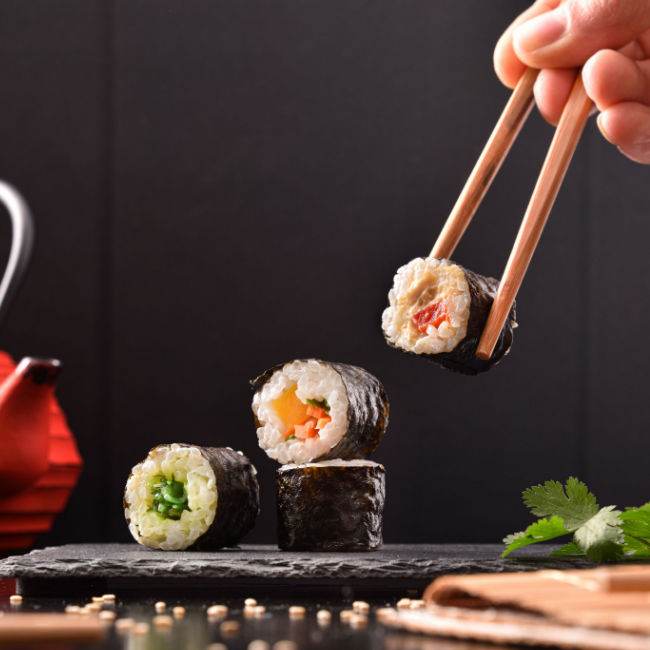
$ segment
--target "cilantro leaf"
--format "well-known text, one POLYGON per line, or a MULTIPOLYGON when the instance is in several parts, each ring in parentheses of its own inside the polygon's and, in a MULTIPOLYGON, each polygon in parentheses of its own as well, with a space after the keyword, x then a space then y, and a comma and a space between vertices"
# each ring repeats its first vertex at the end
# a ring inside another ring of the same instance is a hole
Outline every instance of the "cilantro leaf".
POLYGON ((619 559, 623 554, 623 545, 625 538, 620 526, 621 522, 619 518, 621 511, 615 510, 615 506, 606 506, 575 531, 574 540, 590 560, 598 562, 609 561, 619 559))
POLYGON ((619 516, 622 523, 621 527, 625 536, 625 550, 629 552, 635 557, 646 557, 650 556, 650 502, 639 508, 629 508, 619 516))
POLYGON ((571 555, 579 555, 583 557, 584 553, 580 547, 573 541, 566 544, 560 548, 555 550, 551 552, 551 556, 557 557, 571 555))
POLYGON ((598 505, 594 496, 588 489, 586 485, 574 477, 570 477, 564 488, 560 482, 554 481, 548 481, 541 485, 533 486, 523 492, 524 503, 528 506, 533 514, 541 517, 556 516, 561 518, 567 530, 572 531, 577 529, 598 513, 598 505))
POLYGON ((516 533, 508 536, 503 540, 507 546, 501 557, 505 557, 515 550, 532 544, 550 540, 563 535, 569 534, 571 531, 566 529, 561 518, 554 516, 549 519, 541 519, 527 527, 525 531, 516 533))

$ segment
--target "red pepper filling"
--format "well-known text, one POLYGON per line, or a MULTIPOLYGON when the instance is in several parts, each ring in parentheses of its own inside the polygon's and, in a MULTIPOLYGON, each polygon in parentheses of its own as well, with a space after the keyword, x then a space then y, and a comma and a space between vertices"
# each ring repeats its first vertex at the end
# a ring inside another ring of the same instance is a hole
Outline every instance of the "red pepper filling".
POLYGON ((412 318, 414 324, 421 333, 425 333, 429 325, 432 325, 437 328, 445 321, 449 323, 451 322, 447 312, 447 306, 445 300, 440 300, 422 309, 413 315, 412 318))

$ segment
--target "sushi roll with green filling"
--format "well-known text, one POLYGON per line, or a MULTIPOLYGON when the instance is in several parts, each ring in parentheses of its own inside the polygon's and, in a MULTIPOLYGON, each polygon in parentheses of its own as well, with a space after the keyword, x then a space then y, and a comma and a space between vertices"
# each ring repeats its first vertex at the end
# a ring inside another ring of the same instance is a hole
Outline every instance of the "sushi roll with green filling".
POLYGON ((431 258, 417 258, 397 270, 389 297, 389 304, 382 315, 382 329, 389 345, 410 353, 424 356, 448 369, 471 375, 486 371, 496 364, 509 352, 513 337, 513 330, 516 326, 514 305, 500 334, 494 351, 490 359, 483 360, 476 357, 476 350, 499 285, 496 279, 482 276, 448 260, 431 258))
POLYGON ((349 459, 366 457, 376 448, 387 427, 389 406, 383 386, 377 378, 361 368, 352 365, 309 359, 294 361, 271 368, 251 382, 255 390, 252 407, 256 422, 259 445, 270 457, 282 463, 302 463, 335 458, 349 459))
POLYGON ((283 550, 304 551, 360 551, 377 549, 382 543, 382 522, 385 497, 385 471, 382 465, 366 460, 329 460, 316 463, 297 465, 286 465, 277 469, 278 546, 283 550))
POLYGON ((255 468, 246 456, 229 448, 204 447, 175 443, 156 447, 149 452, 148 457, 134 467, 127 481, 124 496, 125 516, 131 533, 137 542, 152 548, 166 550, 198 549, 211 550, 234 545, 252 528, 259 513, 259 490, 255 468))

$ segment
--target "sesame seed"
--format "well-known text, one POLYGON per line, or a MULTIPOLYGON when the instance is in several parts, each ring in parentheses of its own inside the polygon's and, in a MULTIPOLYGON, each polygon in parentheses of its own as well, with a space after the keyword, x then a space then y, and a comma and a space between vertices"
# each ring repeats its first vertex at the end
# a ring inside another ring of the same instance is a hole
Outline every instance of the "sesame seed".
POLYGON ((388 607, 384 607, 376 610, 375 614, 378 621, 382 622, 388 620, 396 611, 392 608, 388 607))
POLYGON ((237 454, 242 456, 244 455, 242 451, 237 451, 237 454))
POLYGON ((155 615, 152 620, 155 627, 160 628, 171 628, 173 625, 173 620, 171 616, 167 615, 155 615))
POLYGON ((354 613, 352 610, 342 610, 340 613, 340 618, 341 622, 346 623, 348 623, 354 613))
POLYGON ((79 614, 80 608, 79 606, 75 605, 69 605, 65 607, 65 613, 68 614, 79 614))
POLYGON ((99 619, 107 621, 111 621, 115 620, 116 616, 115 612, 108 610, 104 610, 99 613, 99 619))
POLYGON ((12 605, 17 605, 22 604, 23 600, 23 596, 18 594, 15 594, 10 596, 9 600, 12 605))
POLYGON ((103 606, 99 603, 96 602, 86 603, 85 607, 88 611, 92 613, 96 613, 100 611, 102 607, 103 606))
POLYGON ((354 601, 352 607, 353 605, 353 610, 357 613, 368 613, 370 610, 370 604, 365 601, 354 601))
POLYGON ((298 650, 298 646, 294 641, 288 640, 279 640, 272 646, 273 650, 298 650))
POLYGON ((243 612, 243 614, 244 618, 249 619, 253 618, 255 615, 255 611, 256 607, 244 607, 243 612))
POLYGON ((270 644, 263 640, 258 639, 250 642, 247 647, 247 650, 270 650, 270 644))
POLYGON ((93 613, 91 609, 88 608, 88 606, 84 606, 79 608, 79 614, 85 616, 89 616, 93 613))
POLYGON ((316 616, 319 624, 323 624, 325 625, 330 623, 332 616, 330 611, 322 609, 318 611, 316 616))
POLYGON ((148 623, 144 622, 139 622, 134 625, 132 630, 133 634, 137 636, 143 636, 149 633, 150 627, 148 623))
POLYGON ((116 620, 115 625, 116 631, 121 632, 131 630, 134 626, 135 622, 132 618, 121 618, 116 620))
POLYGON ((222 622, 220 626, 220 630, 222 634, 227 636, 234 635, 239 631, 240 625, 239 621, 232 620, 228 620, 222 622))
POLYGON ((407 598, 401 598, 397 603, 397 609, 409 609, 410 607, 411 599, 407 598))
POLYGON ((289 606, 289 616, 293 619, 304 618, 306 613, 306 608, 303 606, 289 606))
POLYGON ((360 614, 353 614, 350 618, 349 623, 351 627, 356 628, 361 628, 366 626, 368 621, 367 616, 360 614))
POLYGON ((155 603, 154 607, 156 612, 159 613, 163 613, 166 608, 166 603, 163 601, 159 601, 155 603))
POLYGON ((186 611, 185 607, 180 606, 177 606, 173 607, 172 611, 174 618, 180 619, 184 617, 186 612, 186 611))
POLYGON ((254 598, 246 598, 244 602, 244 606, 247 607, 253 607, 257 605, 258 603, 256 599, 254 598))
POLYGON ((266 607, 261 605, 257 606, 253 608, 255 618, 263 618, 266 613, 266 607))
POLYGON ((103 596, 92 596, 91 601, 94 603, 98 603, 103 604, 104 602, 104 600, 103 596))
POLYGON ((208 607, 207 612, 208 617, 223 617, 227 616, 229 610, 227 606, 218 604, 208 607))
POLYGON ((113 602, 116 600, 116 595, 114 594, 104 594, 102 597, 104 601, 104 602, 108 603, 113 602))
POLYGON ((424 600, 414 599, 415 600, 411 600, 409 608, 412 609, 420 609, 424 608, 425 605, 424 600))

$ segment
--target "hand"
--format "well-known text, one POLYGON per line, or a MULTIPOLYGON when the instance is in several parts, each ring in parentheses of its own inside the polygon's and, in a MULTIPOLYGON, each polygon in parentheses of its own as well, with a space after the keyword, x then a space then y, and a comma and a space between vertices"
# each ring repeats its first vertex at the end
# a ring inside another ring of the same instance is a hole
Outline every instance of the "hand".
POLYGON ((582 76, 586 90, 600 112, 598 126, 604 137, 628 157, 638 162, 650 164, 650 0, 564 0, 537 0, 529 9, 522 13, 504 33, 497 44, 494 55, 496 74, 505 85, 513 88, 527 66, 541 69, 535 87, 535 99, 543 117, 553 124, 557 123, 576 76, 576 68, 583 65, 582 76))

